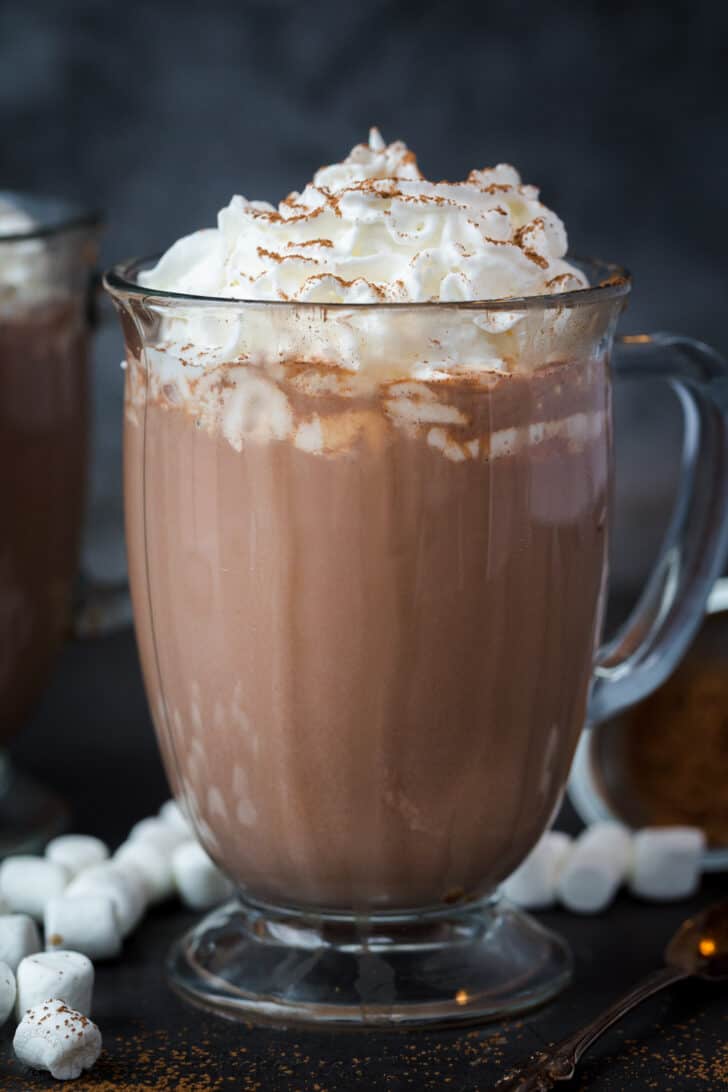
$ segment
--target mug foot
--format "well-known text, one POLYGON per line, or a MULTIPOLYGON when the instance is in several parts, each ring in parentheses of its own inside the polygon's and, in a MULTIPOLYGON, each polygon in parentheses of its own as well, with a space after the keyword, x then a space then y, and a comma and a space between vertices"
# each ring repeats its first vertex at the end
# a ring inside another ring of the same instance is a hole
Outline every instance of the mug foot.
POLYGON ((566 942, 505 901, 495 900, 447 911, 441 915, 364 918, 313 915, 232 901, 212 912, 174 944, 166 964, 172 987, 190 1003, 232 1019, 284 1025, 363 1027, 406 1027, 471 1022, 500 1018, 537 1006, 559 992, 570 980, 573 960, 566 942))

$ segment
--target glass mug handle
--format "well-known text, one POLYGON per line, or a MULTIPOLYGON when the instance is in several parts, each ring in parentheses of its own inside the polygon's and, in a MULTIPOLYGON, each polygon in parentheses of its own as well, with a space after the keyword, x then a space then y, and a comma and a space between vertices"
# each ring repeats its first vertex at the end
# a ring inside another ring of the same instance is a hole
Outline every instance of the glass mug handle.
MULTIPOLYGON (((88 575, 81 566, 71 628, 74 637, 82 639, 98 637, 132 625, 132 610, 127 579, 102 584, 88 575)), ((116 313, 104 291, 102 270, 94 269, 89 273, 86 296, 86 316, 90 334, 95 337, 103 327, 110 326, 116 331, 116 313)))
POLYGON ((622 336, 616 340, 620 351, 614 372, 619 376, 665 379, 675 391, 683 411, 684 428, 680 480, 672 516, 656 562, 636 606, 620 630, 597 654, 587 718, 590 723, 600 722, 641 700, 663 683, 680 661, 703 619, 708 596, 725 563, 728 546, 728 361, 703 342, 667 333, 622 336))

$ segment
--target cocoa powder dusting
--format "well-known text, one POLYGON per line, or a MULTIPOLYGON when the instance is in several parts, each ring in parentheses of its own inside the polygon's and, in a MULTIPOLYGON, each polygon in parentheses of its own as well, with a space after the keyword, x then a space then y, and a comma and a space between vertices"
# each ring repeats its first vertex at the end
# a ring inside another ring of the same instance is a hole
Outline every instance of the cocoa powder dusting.
POLYGON ((702 827, 711 846, 728 846, 728 669, 723 661, 713 662, 694 662, 682 669, 664 686, 637 708, 629 721, 625 748, 631 783, 650 824, 662 825, 685 824, 702 827))

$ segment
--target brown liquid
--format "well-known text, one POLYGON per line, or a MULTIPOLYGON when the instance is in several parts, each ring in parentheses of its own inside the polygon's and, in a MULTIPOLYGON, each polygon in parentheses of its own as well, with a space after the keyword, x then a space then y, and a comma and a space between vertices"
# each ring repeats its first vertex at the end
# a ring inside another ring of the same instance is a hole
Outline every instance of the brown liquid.
POLYGON ((4 513, 0 523, 0 739, 4 739, 23 722, 46 682, 58 646, 69 625, 72 584, 77 566, 84 493, 87 415, 86 402, 87 381, 85 319, 81 302, 62 302, 39 305, 9 316, 0 315, 0 491, 4 513))
MULTIPOLYGON (((609 474, 608 377, 603 363, 555 365, 535 377, 505 376, 487 385, 454 381, 446 385, 448 402, 466 410, 470 421, 463 438, 586 413, 601 421, 599 433, 577 440, 561 433, 497 456, 450 460, 418 434, 390 426, 375 396, 367 403, 320 395, 317 410, 367 413, 368 426, 351 444, 329 454, 308 454, 287 440, 245 445, 238 451, 171 401, 150 400, 146 410, 146 473, 143 466, 143 415, 127 422, 125 448, 128 547, 137 629, 149 695, 172 782, 186 796, 212 854, 250 895, 279 904, 359 909, 424 907, 475 895, 492 888, 516 866, 540 834, 560 800, 582 722, 601 614, 609 474)), ((297 414, 312 409, 283 384, 297 414)))

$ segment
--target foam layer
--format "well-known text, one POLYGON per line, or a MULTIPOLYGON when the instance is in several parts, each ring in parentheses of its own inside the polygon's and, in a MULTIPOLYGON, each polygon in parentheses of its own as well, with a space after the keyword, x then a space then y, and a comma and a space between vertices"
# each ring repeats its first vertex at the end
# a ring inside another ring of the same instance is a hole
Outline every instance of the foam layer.
MULTIPOLYGON (((131 424, 141 426, 146 400, 152 401, 169 411, 186 413, 198 428, 212 435, 222 435, 238 453, 248 446, 278 441, 292 442, 299 450, 318 456, 346 453, 363 444, 370 451, 382 450, 392 433, 403 432, 419 438, 450 461, 494 460, 555 439, 566 440, 575 450, 595 440, 608 427, 604 408, 573 408, 582 396, 577 392, 548 408, 533 405, 534 420, 484 432, 476 426, 468 406, 468 388, 456 382, 397 380, 382 384, 375 394, 331 368, 289 370, 283 365, 272 367, 237 364, 208 369, 184 368, 181 385, 179 369, 165 367, 165 355, 147 350, 152 363, 148 376, 142 361, 131 359, 127 372, 126 415, 131 424)), ((482 390, 500 381, 495 377, 487 377, 476 385, 482 390)), ((580 370, 586 388, 591 380, 588 363, 580 370)))

